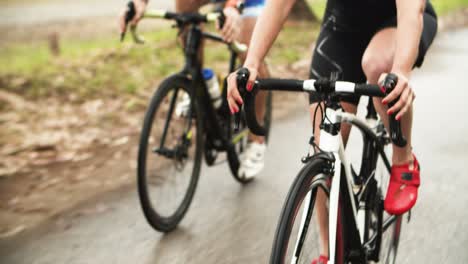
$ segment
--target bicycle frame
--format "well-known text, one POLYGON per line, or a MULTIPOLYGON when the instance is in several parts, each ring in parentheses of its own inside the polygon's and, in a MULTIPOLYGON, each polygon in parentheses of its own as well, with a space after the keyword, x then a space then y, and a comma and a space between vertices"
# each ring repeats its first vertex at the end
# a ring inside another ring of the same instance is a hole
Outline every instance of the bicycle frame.
MULTIPOLYGON (((250 91, 246 89, 250 73, 247 68, 241 68, 237 73, 237 86, 244 101, 244 110, 247 124, 253 133, 260 135, 265 135, 265 129, 258 122, 255 115, 255 95, 260 90, 270 90, 317 93, 321 95, 325 105, 325 114, 320 125, 320 141, 318 145, 319 153, 314 154, 316 145, 312 142, 311 152, 303 161, 304 163, 312 160, 323 159, 324 168, 319 179, 324 191, 330 195, 329 204, 329 263, 334 263, 336 258, 336 239, 338 224, 339 209, 343 207, 344 215, 351 217, 344 223, 345 229, 345 242, 344 249, 349 251, 344 254, 352 263, 362 263, 368 259, 378 261, 382 233, 399 217, 391 216, 383 222, 383 207, 375 175, 376 164, 379 155, 383 160, 387 169, 390 173, 391 167, 384 151, 384 145, 391 142, 399 147, 407 144, 402 132, 400 122, 390 115, 390 137, 378 136, 366 122, 360 120, 354 115, 347 113, 343 113, 340 103, 340 95, 349 94, 383 97, 392 92, 398 81, 398 77, 393 74, 389 74, 384 81, 383 86, 372 84, 362 84, 345 81, 338 81, 336 74, 332 73, 330 78, 301 80, 295 79, 258 79, 250 91), (349 162, 346 157, 340 133, 341 122, 347 122, 356 127, 363 133, 364 141, 363 163, 359 177, 353 175, 353 171, 349 162), (370 238, 366 228, 366 223, 370 212, 366 208, 366 201, 380 207, 371 206, 370 209, 377 209, 377 228, 370 238), (353 183, 363 183, 358 193, 354 194, 353 183), (325 185, 332 176, 331 190, 325 185), (339 205, 343 200, 343 206, 339 205)), ((308 201, 312 196, 309 191, 304 209, 301 223, 299 227, 300 231, 291 263, 296 263, 296 258, 300 253, 307 229, 313 203, 308 201)), ((376 114, 374 108, 369 106, 367 118, 376 123, 376 114)), ((308 188, 314 189, 312 185, 308 188)))
MULTIPOLYGON (((381 235, 396 219, 395 215, 390 217, 383 224, 383 228, 366 241, 364 241, 365 223, 365 207, 354 193, 353 188, 357 180, 352 171, 351 165, 347 159, 344 146, 339 129, 341 123, 346 122, 356 127, 362 132, 364 139, 364 145, 363 162, 368 159, 375 163, 379 154, 389 172, 391 167, 384 151, 384 144, 379 137, 367 123, 378 123, 375 114, 368 112, 368 122, 362 120, 352 114, 343 112, 339 105, 332 105, 326 108, 326 117, 320 133, 319 149, 333 154, 335 158, 335 164, 330 193, 329 212, 329 263, 333 264, 335 259, 336 251, 336 236, 338 222, 339 198, 341 193, 342 197, 341 201, 343 204, 344 215, 353 217, 346 219, 346 237, 348 241, 350 261, 363 264, 372 250, 377 251, 372 255, 372 259, 378 260, 378 255, 380 248, 380 241, 381 235), (376 248, 370 250, 370 245, 376 241, 376 248), (334 132, 332 128, 336 128, 334 132)), ((372 173, 363 169, 364 163, 361 166, 360 176, 364 177, 366 184, 376 184, 375 179, 371 181, 369 179, 375 177, 372 173)), ((303 212, 303 220, 310 212, 310 208, 314 204, 309 202, 310 192, 305 199, 306 201, 303 212)), ((302 221, 299 230, 304 231, 305 221, 302 221)), ((297 251, 299 241, 297 241, 295 249, 297 251)), ((375 168, 375 164, 366 167, 375 168)), ((296 263, 294 258, 290 263, 296 263)), ((303 237, 301 233, 298 238, 303 237)), ((364 190, 368 186, 363 186, 364 190)))
MULTIPOLYGON (((206 84, 203 78, 201 60, 199 53, 199 49, 203 39, 207 39, 227 44, 222 38, 216 35, 203 31, 199 25, 190 25, 185 43, 184 55, 185 57, 185 65, 183 69, 179 74, 181 74, 192 80, 192 84, 191 91, 194 92, 198 101, 198 105, 202 107, 202 111, 206 121, 205 126, 208 138, 212 143, 213 147, 217 150, 227 150, 233 146, 218 120, 215 109, 211 101, 206 84)), ((229 72, 234 71, 238 54, 230 45, 229 48, 231 54, 229 64, 229 72)), ((227 107, 227 97, 223 94, 221 107, 227 107)), ((227 89, 222 89, 224 94, 227 89)))

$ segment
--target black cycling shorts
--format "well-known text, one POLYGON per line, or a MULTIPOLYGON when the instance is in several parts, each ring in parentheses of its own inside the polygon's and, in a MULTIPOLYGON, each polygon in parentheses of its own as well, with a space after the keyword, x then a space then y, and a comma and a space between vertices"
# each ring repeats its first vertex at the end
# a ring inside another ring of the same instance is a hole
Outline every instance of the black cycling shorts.
MULTIPOLYGON (((330 77, 331 72, 337 72, 340 80, 362 83, 366 83, 366 78, 361 65, 362 58, 365 51, 373 36, 379 31, 385 28, 396 27, 397 25, 396 10, 394 15, 388 15, 387 18, 381 19, 382 16, 368 16, 365 23, 360 23, 352 24, 356 19, 345 18, 337 12, 328 7, 326 13, 313 55, 312 60, 310 74, 310 78, 316 79, 330 77)), ((419 47, 419 53, 414 66, 419 67, 422 65, 426 52, 434 39, 437 31, 437 17, 432 7, 429 2, 423 17, 423 30, 419 47)), ((342 100, 357 105, 359 101, 359 96, 350 95, 348 96, 343 96, 342 100)), ((319 96, 314 93, 310 95, 310 104, 321 100, 319 96)))

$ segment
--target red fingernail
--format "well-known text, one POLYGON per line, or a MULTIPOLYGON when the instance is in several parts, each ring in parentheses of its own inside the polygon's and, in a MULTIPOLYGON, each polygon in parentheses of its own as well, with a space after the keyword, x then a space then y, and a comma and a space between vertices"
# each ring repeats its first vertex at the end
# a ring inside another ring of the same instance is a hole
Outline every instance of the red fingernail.
POLYGON ((234 113, 237 113, 239 111, 238 107, 234 106, 233 111, 234 109, 234 113))
POLYGON ((253 83, 249 81, 247 84, 247 85, 246 89, 247 87, 247 91, 251 91, 253 87, 253 83))
POLYGON ((234 113, 233 109, 230 107, 229 106, 230 110, 232 116, 234 113))
POLYGON ((386 113, 389 115, 390 115, 394 112, 390 110, 386 113))
POLYGON ((382 100, 382 104, 386 105, 387 103, 387 101, 386 100, 382 100))
POLYGON ((242 105, 243 105, 243 101, 244 100, 240 99, 236 101, 238 102, 238 103, 242 105))
POLYGON ((401 116, 397 116, 396 119, 398 122, 401 118, 401 116))
POLYGON ((386 88, 384 86, 380 86, 380 88, 383 94, 384 93, 385 95, 386 92, 386 88))

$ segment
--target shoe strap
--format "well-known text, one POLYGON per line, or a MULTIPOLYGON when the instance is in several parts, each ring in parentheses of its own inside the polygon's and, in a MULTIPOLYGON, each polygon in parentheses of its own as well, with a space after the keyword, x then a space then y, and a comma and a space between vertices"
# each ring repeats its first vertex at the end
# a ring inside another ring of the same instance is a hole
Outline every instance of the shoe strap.
POLYGON ((393 182, 397 182, 401 184, 409 185, 419 187, 420 183, 420 168, 419 163, 413 153, 413 167, 414 168, 410 169, 410 164, 394 165, 391 170, 391 181, 393 182))
POLYGON ((327 264, 328 262, 328 257, 321 255, 320 255, 318 259, 314 259, 312 262, 312 264, 327 264))

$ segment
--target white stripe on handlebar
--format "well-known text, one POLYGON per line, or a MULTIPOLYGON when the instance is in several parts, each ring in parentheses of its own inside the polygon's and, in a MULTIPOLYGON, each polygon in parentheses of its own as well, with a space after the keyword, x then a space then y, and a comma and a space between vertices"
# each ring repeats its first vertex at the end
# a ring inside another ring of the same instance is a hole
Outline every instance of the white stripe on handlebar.
POLYGON ((167 12, 168 11, 160 9, 156 9, 154 10, 150 10, 146 11, 143 17, 146 18, 164 18, 167 12))
POLYGON ((338 92, 354 93, 355 89, 355 83, 342 81, 337 81, 335 84, 335 91, 338 92))
MULTIPOLYGON (((335 91, 337 92, 354 93, 356 84, 352 82, 341 81, 337 81, 336 83, 335 81, 335 91)), ((316 91, 314 84, 315 84, 316 80, 312 79, 308 79, 310 80, 304 80, 303 85, 303 89, 306 91, 316 91)))
POLYGON ((207 21, 210 22, 214 22, 219 18, 220 14, 221 13, 209 13, 205 16, 207 17, 207 21))
POLYGON ((314 84, 316 80, 312 79, 308 80, 305 80, 303 83, 303 89, 306 91, 316 91, 314 84))

